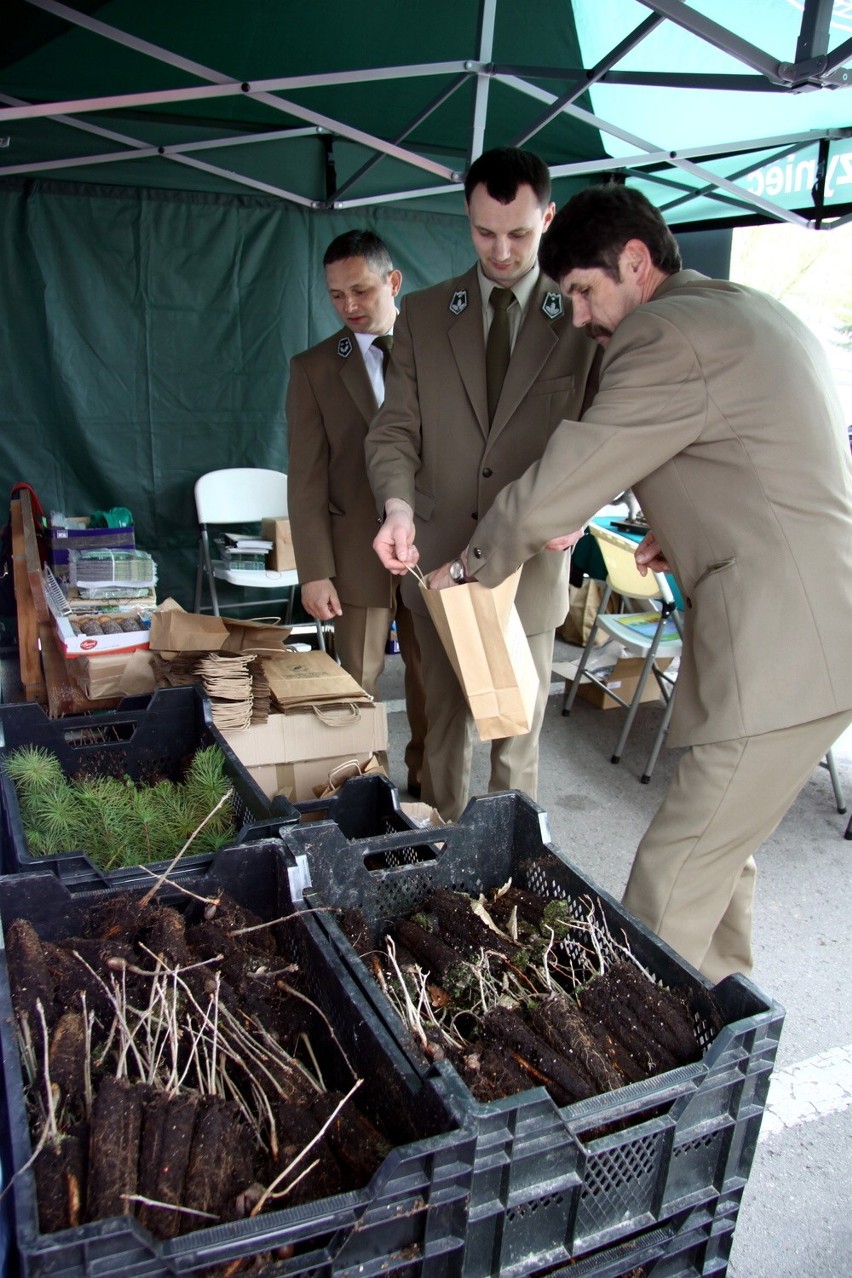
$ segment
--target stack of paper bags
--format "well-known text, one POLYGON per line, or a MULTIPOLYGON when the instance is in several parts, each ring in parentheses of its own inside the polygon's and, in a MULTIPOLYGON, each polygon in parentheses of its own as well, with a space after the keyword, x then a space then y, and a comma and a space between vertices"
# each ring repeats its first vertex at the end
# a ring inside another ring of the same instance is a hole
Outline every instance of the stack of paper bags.
POLYGON ((326 653, 315 651, 263 656, 262 663, 268 681, 274 710, 265 724, 256 724, 246 730, 225 732, 226 740, 269 798, 280 794, 297 803, 314 798, 317 788, 324 792, 332 785, 339 770, 360 773, 386 769, 387 718, 385 705, 373 701, 363 688, 326 653))

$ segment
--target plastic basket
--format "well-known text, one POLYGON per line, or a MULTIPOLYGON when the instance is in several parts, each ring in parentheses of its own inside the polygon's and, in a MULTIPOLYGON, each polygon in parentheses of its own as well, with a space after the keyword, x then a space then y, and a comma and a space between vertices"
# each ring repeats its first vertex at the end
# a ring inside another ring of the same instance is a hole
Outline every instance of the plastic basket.
MULTIPOLYGON (((293 1258, 277 1260, 262 1272, 310 1278, 382 1273, 404 1278, 452 1278, 463 1274, 463 1246, 475 1151, 474 1133, 460 1130, 451 1109, 438 1089, 422 1082, 400 1054, 367 1001, 342 997, 333 953, 307 932, 298 914, 287 922, 288 944, 311 965, 312 996, 363 1083, 359 1095, 368 1112, 385 1114, 409 1142, 393 1149, 364 1189, 194 1232, 162 1243, 130 1217, 115 1217, 51 1234, 40 1234, 33 1174, 27 1169, 14 1182, 6 1200, 21 1275, 28 1277, 85 1275, 95 1278, 146 1278, 150 1275, 223 1274, 232 1264, 235 1273, 260 1254, 292 1246, 293 1258)), ((280 842, 268 840, 219 852, 208 873, 183 882, 205 898, 222 890, 266 920, 293 914, 280 842)), ((45 940, 75 934, 84 909, 108 896, 110 888, 72 894, 53 876, 15 875, 0 880, 0 917, 5 927, 16 917, 27 918, 45 940)), ((0 1039, 3 1048, 4 1114, 11 1149, 3 1151, 4 1165, 22 1169, 31 1155, 5 953, 0 951, 0 1039)), ((334 1077, 333 1066, 327 1066, 330 1086, 350 1086, 350 1076, 334 1077)), ((168 886, 159 898, 171 904, 183 899, 168 886)))
POLYGON ((741 1191, 734 1195, 725 1195, 666 1223, 635 1234, 627 1241, 571 1263, 526 1271, 531 1278, 712 1278, 723 1278, 727 1271, 741 1191))
POLYGON ((473 1121, 478 1131, 477 1162, 468 1228, 468 1268, 470 1277, 531 1272, 532 1257, 573 1260, 744 1186, 750 1170, 785 1012, 742 977, 729 977, 712 991, 725 1023, 714 1038, 708 1024, 698 1025, 702 1061, 559 1109, 541 1087, 488 1104, 478 1103, 448 1061, 428 1062, 337 924, 334 908, 359 909, 377 947, 389 922, 411 911, 437 886, 477 894, 508 880, 547 899, 565 898, 578 919, 594 908, 656 980, 669 988, 697 993, 710 987, 699 974, 556 851, 549 839, 546 814, 525 796, 512 792, 473 799, 458 823, 442 829, 381 836, 358 844, 344 841, 332 824, 282 831, 293 861, 294 899, 307 908, 322 907, 308 921, 325 936, 423 1079, 438 1079, 462 1121, 473 1121), (402 855, 406 863, 394 866, 391 858, 402 855))
MULTIPOLYGON (((136 780, 153 771, 177 780, 183 764, 201 747, 216 745, 225 757, 225 771, 233 790, 231 801, 236 831, 233 842, 247 842, 254 832, 259 835, 300 819, 296 807, 284 798, 268 800, 212 721, 209 702, 199 687, 161 688, 149 697, 126 698, 116 710, 51 720, 40 706, 31 703, 0 705, 0 798, 2 802, 2 824, 0 828, 0 863, 4 872, 50 872, 73 888, 86 889, 98 881, 115 885, 138 878, 136 867, 106 871, 99 869, 83 849, 69 849, 50 856, 32 856, 24 832, 16 789, 1 767, 4 755, 23 746, 39 747, 54 753, 67 777, 75 775, 84 765, 89 773, 117 776, 126 775, 136 780)), ((186 857, 185 864, 209 864, 210 857, 186 857)), ((152 863, 150 868, 163 869, 167 863, 152 863)))
POLYGON ((401 808, 398 788, 382 773, 349 778, 335 795, 324 798, 296 802, 300 824, 328 821, 334 822, 346 839, 364 839, 387 833, 417 828, 416 824, 401 808))

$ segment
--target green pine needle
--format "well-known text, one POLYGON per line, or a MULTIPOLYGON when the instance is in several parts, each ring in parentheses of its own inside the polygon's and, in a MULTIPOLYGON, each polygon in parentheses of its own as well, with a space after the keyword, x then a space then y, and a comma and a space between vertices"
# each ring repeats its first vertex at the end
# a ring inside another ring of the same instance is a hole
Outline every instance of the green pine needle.
MULTIPOLYGON (((197 750, 183 783, 162 780, 154 785, 137 784, 128 777, 67 778, 58 759, 47 750, 27 746, 8 755, 3 766, 15 785, 29 854, 38 856, 81 851, 102 869, 171 860, 228 791, 230 784, 225 774, 225 756, 216 746, 197 750)), ((233 810, 225 803, 188 849, 189 854, 212 854, 232 839, 234 832, 233 810)))

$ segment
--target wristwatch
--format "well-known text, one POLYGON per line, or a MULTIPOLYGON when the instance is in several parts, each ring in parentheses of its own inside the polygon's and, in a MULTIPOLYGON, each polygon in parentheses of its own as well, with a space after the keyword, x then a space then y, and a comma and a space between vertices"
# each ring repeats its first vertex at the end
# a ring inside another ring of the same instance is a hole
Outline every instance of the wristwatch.
POLYGON ((463 584, 471 582, 473 579, 467 576, 464 565, 461 559, 456 559, 450 562, 448 571, 451 579, 455 584, 463 584))

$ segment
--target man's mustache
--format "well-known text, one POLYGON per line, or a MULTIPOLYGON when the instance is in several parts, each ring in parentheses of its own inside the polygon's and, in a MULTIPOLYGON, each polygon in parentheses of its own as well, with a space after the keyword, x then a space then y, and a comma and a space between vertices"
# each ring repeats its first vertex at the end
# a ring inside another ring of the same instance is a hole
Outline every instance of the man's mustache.
POLYGON ((593 341, 600 337, 611 337, 613 331, 602 325, 591 323, 584 326, 585 335, 593 341))

